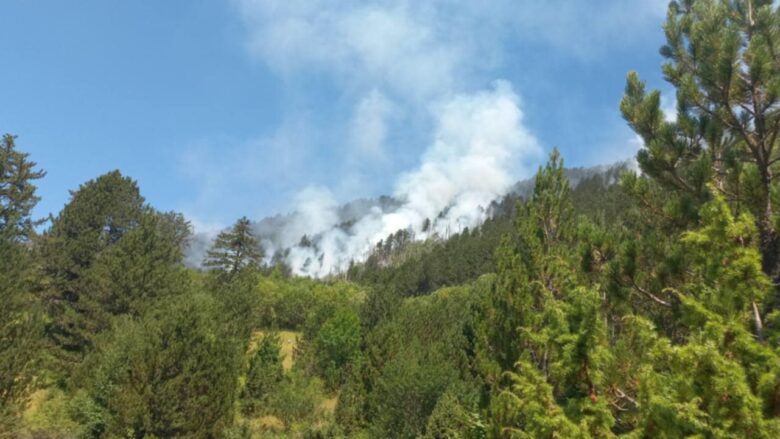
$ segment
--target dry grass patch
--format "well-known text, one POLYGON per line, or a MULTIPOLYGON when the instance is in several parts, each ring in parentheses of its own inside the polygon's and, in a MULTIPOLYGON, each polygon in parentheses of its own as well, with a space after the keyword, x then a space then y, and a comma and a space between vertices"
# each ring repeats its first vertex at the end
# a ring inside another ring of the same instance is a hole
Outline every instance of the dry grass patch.
MULTIPOLYGON (((285 371, 291 370, 294 362, 294 356, 297 343, 301 336, 301 333, 296 331, 277 331, 280 338, 281 346, 282 364, 285 371)), ((259 342, 267 331, 255 331, 251 337, 248 352, 251 353, 256 349, 259 342)))

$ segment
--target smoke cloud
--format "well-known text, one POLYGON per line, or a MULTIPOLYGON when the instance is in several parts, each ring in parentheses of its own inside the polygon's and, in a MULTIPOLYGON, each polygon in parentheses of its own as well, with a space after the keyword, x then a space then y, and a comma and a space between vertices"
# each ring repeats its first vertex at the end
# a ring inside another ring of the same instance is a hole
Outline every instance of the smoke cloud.
POLYGON ((399 176, 395 184, 394 203, 381 203, 371 206, 359 216, 345 218, 332 194, 324 187, 308 188, 297 195, 295 211, 274 236, 263 236, 263 242, 269 254, 283 252, 286 261, 297 275, 321 277, 347 270, 350 261, 363 261, 377 243, 398 230, 409 230, 416 239, 421 240, 436 236, 445 237, 464 228, 477 226, 485 220, 490 203, 507 193, 514 181, 528 175, 529 166, 540 158, 542 149, 534 136, 524 127, 520 101, 508 82, 496 81, 490 89, 472 94, 459 94, 442 100, 431 108, 436 127, 432 142, 425 152, 418 167, 399 176), (424 228, 427 219, 431 226, 424 228))

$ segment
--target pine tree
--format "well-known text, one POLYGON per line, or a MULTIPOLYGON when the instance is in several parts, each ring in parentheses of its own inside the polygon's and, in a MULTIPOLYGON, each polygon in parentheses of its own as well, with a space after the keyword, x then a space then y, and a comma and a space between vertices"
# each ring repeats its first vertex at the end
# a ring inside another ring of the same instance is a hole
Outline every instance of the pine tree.
POLYGON ((103 416, 102 425, 96 426, 98 437, 221 437, 225 428, 231 426, 238 387, 238 375, 244 347, 224 339, 220 325, 222 321, 214 299, 204 294, 194 293, 185 300, 167 300, 160 304, 158 313, 149 313, 141 319, 119 318, 110 333, 98 343, 94 354, 87 358, 81 374, 85 377, 83 385, 89 400, 103 416))
POLYGON ((568 181, 563 171, 563 163, 557 150, 553 150, 545 167, 540 167, 535 178, 535 187, 531 198, 526 204, 518 206, 518 216, 515 224, 517 239, 505 237, 496 254, 498 276, 486 310, 485 331, 500 371, 511 370, 524 352, 528 355, 532 343, 539 349, 531 354, 536 357, 539 366, 546 370, 548 363, 554 361, 546 350, 544 338, 550 338, 549 330, 557 325, 565 325, 560 299, 573 287, 571 276, 570 255, 564 255, 568 250, 563 244, 573 236, 573 218, 568 181))
POLYGON ((98 255, 92 265, 85 273, 85 285, 91 297, 103 311, 115 316, 125 314, 140 317, 145 314, 148 309, 153 308, 159 299, 186 291, 188 279, 181 262, 183 258, 182 246, 188 232, 188 224, 179 217, 169 214, 162 215, 147 208, 140 220, 138 226, 126 232, 115 244, 98 255))
POLYGON ((35 195, 36 187, 33 182, 44 177, 46 173, 41 170, 35 170, 36 163, 28 160, 29 154, 16 150, 15 143, 16 136, 5 134, 0 142, 0 234, 6 234, 14 239, 29 239, 33 233, 33 227, 41 223, 30 218, 31 209, 36 205, 40 198, 35 195))
POLYGON ((243 216, 228 230, 221 232, 217 237, 212 247, 207 253, 204 266, 221 272, 231 277, 244 268, 258 268, 262 265, 263 252, 257 239, 253 234, 250 220, 243 216))
POLYGON ((339 387, 345 381, 349 367, 359 353, 361 338, 360 319, 354 311, 345 309, 339 311, 322 325, 313 341, 314 355, 317 369, 324 378, 327 385, 334 389, 339 387))
POLYGON ((97 295, 88 274, 96 259, 119 242, 122 237, 140 224, 145 213, 144 200, 135 182, 118 171, 112 171, 80 186, 78 190, 71 193, 71 200, 54 220, 50 229, 42 236, 40 250, 43 262, 43 271, 50 283, 45 293, 45 304, 49 319, 46 332, 65 359, 76 361, 90 344, 92 336, 107 328, 105 310, 100 306, 97 295))
POLYGON ((0 144, 0 380, 0 437, 12 434, 19 415, 33 387, 37 373, 35 366, 40 354, 42 331, 39 304, 34 295, 34 272, 37 262, 28 246, 22 243, 31 238, 34 233, 33 226, 37 223, 30 218, 31 211, 39 199, 35 194, 34 180, 41 178, 46 174, 42 171, 34 170, 35 163, 27 160, 28 155, 15 150, 14 137, 6 134, 0 144))
POLYGON ((537 172, 534 190, 529 201, 520 207, 516 222, 517 242, 507 237, 497 253, 498 274, 486 312, 484 326, 488 348, 496 362, 492 370, 486 370, 494 391, 495 436, 504 437, 573 437, 582 434, 610 431, 613 420, 605 401, 598 399, 604 385, 601 371, 607 359, 606 332, 599 310, 600 306, 599 295, 591 290, 577 287, 574 219, 568 180, 564 173, 563 163, 557 150, 553 150, 548 163, 537 172), (557 403, 559 398, 566 406, 566 411, 557 403))
POLYGON ((711 310, 723 316, 739 316, 747 322, 752 320, 758 337, 762 337, 763 326, 760 311, 771 287, 770 281, 761 271, 761 259, 756 247, 756 233, 754 221, 749 214, 744 214, 735 219, 722 195, 715 193, 713 200, 702 207, 702 228, 684 233, 683 238, 687 251, 695 261, 695 266, 688 275, 697 281, 689 283, 695 286, 690 292, 711 310))
POLYGON ((562 240, 567 238, 572 229, 574 216, 571 198, 569 181, 565 174, 564 164, 559 152, 556 147, 551 153, 548 161, 544 167, 540 167, 535 177, 534 190, 529 205, 528 215, 536 229, 533 233, 537 235, 546 248, 553 246, 562 240))
POLYGON ((621 109, 625 118, 646 144, 637 157, 641 170, 681 196, 700 204, 706 201, 709 192, 705 184, 713 179, 716 189, 738 209, 746 209, 754 215, 759 233, 763 269, 776 283, 780 278, 780 240, 776 226, 778 216, 772 200, 776 185, 780 128, 780 59, 777 55, 780 51, 780 15, 771 0, 685 0, 671 2, 665 29, 667 43, 660 52, 669 60, 663 67, 664 76, 677 90, 677 120, 669 121, 660 109, 660 94, 657 90, 649 94, 635 73, 630 73, 621 109))
MULTIPOLYGON (((206 286, 208 290, 215 298, 222 310, 222 315, 224 323, 225 336, 233 339, 242 345, 246 345, 250 340, 252 332, 257 326, 262 325, 258 318, 261 308, 260 273, 250 270, 242 270, 226 282, 221 276, 209 277, 206 286)), ((262 290, 262 293, 268 294, 268 290, 262 290)))
POLYGON ((36 374, 35 361, 40 356, 41 342, 41 322, 38 305, 32 294, 32 271, 29 269, 33 262, 28 250, 8 239, 0 238, 0 316, 0 437, 6 437, 3 432, 10 434, 33 386, 36 374))
POLYGON ((567 418, 562 409, 555 401, 552 392, 552 387, 546 382, 545 377, 532 366, 523 362, 518 362, 515 372, 507 372, 506 376, 511 383, 509 387, 501 392, 492 402, 494 417, 492 436, 497 438, 528 439, 535 438, 556 439, 586 437, 581 432, 577 425, 567 418))
POLYGON ((252 355, 246 379, 246 386, 244 390, 245 407, 250 412, 254 411, 267 403, 270 395, 283 379, 283 370, 281 354, 281 342, 277 333, 268 333, 263 336, 256 350, 252 355))

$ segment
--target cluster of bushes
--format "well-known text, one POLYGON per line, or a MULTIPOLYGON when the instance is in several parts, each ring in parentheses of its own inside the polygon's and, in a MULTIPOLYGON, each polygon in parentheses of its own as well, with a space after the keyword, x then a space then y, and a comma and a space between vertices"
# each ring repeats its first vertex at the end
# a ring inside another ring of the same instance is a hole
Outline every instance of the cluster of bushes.
POLYGON ((144 201, 135 182, 115 171, 87 182, 72 193, 71 200, 40 235, 29 213, 36 202, 34 181, 45 176, 15 146, 14 137, 5 136, 2 146, 3 187, 10 181, 20 190, 0 193, 0 283, 5 304, 0 314, 1 330, 0 436, 101 437, 216 437, 251 434, 264 428, 247 428, 248 420, 269 414, 279 422, 273 427, 287 432, 295 425, 321 418, 318 406, 343 380, 338 371, 360 347, 360 327, 356 315, 365 293, 349 283, 325 283, 286 277, 275 271, 267 275, 261 263, 262 253, 244 218, 218 237, 205 262, 208 272, 185 269, 182 262, 190 226, 181 215, 156 211, 144 201), (300 338, 295 355, 300 358, 291 372, 282 370, 279 341, 273 334, 279 328, 298 331, 300 338), (266 332, 257 349, 248 349, 257 330, 266 332))

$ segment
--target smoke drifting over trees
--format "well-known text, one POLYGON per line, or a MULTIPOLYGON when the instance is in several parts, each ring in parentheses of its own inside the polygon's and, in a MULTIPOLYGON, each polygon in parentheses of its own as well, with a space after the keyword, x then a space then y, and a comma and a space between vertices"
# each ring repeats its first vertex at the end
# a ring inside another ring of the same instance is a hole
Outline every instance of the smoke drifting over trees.
MULTIPOLYGON (((330 191, 322 187, 309 187, 297 194, 294 212, 290 215, 265 220, 257 224, 255 229, 262 242, 269 260, 275 256, 281 258, 296 274, 320 277, 346 270, 351 261, 363 261, 377 242, 399 230, 408 230, 415 239, 423 240, 434 236, 443 237, 480 224, 487 218, 490 204, 506 194, 517 180, 528 176, 533 164, 540 158, 542 149, 536 139, 524 126, 520 99, 507 82, 495 81, 490 89, 476 93, 455 95, 432 107, 436 125, 432 141, 423 155, 417 168, 402 174, 396 179, 393 197, 354 203, 341 207, 330 191)), ((196 242, 192 249, 195 254, 201 246, 196 242)))
MULTIPOLYGON (((396 182, 394 196, 402 204, 391 210, 373 209, 366 215, 347 227, 340 227, 335 202, 327 193, 314 193, 310 190, 302 194, 298 210, 305 221, 295 221, 293 226, 304 225, 313 237, 315 246, 295 246, 290 249, 287 261, 295 273, 312 275, 318 277, 346 269, 350 261, 365 258, 372 247, 390 234, 402 229, 411 230, 418 239, 424 239, 431 234, 443 235, 484 222, 488 205, 507 192, 518 175, 514 175, 515 165, 538 158, 541 150, 537 140, 522 126, 522 113, 518 97, 508 83, 496 82, 490 90, 471 95, 459 95, 438 106, 436 131, 433 143, 424 154, 418 168, 399 177, 396 182), (424 232, 423 225, 426 219, 432 220, 431 228, 424 232)), ((303 233, 291 233, 287 235, 300 237, 303 233)), ((527 176, 522 170, 520 177, 527 176)), ((281 244, 294 244, 288 241, 281 244)))

